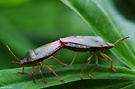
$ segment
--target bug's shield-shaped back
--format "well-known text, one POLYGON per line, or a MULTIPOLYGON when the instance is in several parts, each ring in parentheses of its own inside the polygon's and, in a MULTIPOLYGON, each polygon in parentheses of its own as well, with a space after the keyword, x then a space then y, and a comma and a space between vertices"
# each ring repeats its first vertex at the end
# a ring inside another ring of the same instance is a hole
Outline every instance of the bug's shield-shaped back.
MULTIPOLYGON (((46 58, 50 56, 60 49, 61 45, 62 44, 58 41, 57 41, 50 43, 42 46, 33 50, 34 54, 35 52, 36 58, 40 59, 38 58, 46 58)), ((32 55, 31 55, 31 56, 35 57, 32 55)))
POLYGON ((86 46, 90 48, 91 47, 101 47, 114 46, 113 44, 106 42, 100 37, 98 36, 69 36, 71 37, 61 38, 60 40, 65 43, 78 44, 86 46))

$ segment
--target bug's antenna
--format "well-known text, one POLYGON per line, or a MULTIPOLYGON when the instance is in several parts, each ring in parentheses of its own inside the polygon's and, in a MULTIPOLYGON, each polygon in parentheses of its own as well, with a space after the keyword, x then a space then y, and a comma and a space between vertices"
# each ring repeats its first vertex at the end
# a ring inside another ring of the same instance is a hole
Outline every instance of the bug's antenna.
POLYGON ((19 61, 22 61, 20 59, 16 57, 16 56, 11 50, 7 44, 6 46, 10 52, 14 57, 16 59, 19 61))
POLYGON ((12 63, 21 64, 17 61, 13 60, 13 61, 10 62, 12 63))
POLYGON ((122 41, 130 37, 128 35, 127 37, 119 39, 113 44, 116 45, 122 41))

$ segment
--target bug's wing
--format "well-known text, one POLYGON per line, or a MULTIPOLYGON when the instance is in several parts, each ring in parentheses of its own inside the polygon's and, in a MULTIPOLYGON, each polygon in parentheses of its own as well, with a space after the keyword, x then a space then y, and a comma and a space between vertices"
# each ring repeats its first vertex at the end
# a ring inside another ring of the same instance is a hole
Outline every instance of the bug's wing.
POLYGON ((91 47, 100 47, 107 46, 107 44, 101 37, 97 36, 69 36, 71 37, 61 38, 60 40, 65 43, 69 43, 74 44, 84 45, 90 48, 91 47))
POLYGON ((82 36, 82 39, 78 39, 79 41, 83 43, 82 40, 86 40, 84 41, 88 43, 85 43, 92 47, 113 47, 114 45, 114 44, 107 42, 104 40, 99 36, 82 36))
POLYGON ((50 43, 42 46, 33 50, 36 56, 36 58, 48 58, 49 57, 56 52, 61 48, 61 44, 60 41, 57 41, 50 43))

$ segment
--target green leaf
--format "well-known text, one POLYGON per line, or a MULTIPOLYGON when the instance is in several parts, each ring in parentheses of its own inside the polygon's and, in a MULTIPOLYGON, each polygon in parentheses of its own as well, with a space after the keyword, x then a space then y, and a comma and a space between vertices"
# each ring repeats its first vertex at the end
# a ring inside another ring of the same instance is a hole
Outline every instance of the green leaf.
MULTIPOLYGON (((68 85, 73 86, 75 85, 70 85, 71 81, 72 82, 79 81, 75 83, 78 84, 80 81, 82 85, 86 83, 87 85, 89 81, 90 82, 94 82, 96 83, 98 81, 98 87, 96 84, 94 85, 89 84, 89 86, 97 87, 101 88, 103 88, 122 87, 123 85, 132 84, 135 77, 135 71, 122 67, 114 67, 117 71, 117 73, 112 73, 112 70, 111 72, 110 67, 106 66, 98 65, 96 69, 93 71, 92 76, 93 74, 93 79, 90 79, 88 75, 88 71, 89 73, 90 69, 92 69, 94 65, 91 64, 90 66, 89 64, 83 72, 83 80, 80 79, 79 74, 82 69, 82 67, 85 65, 78 65, 63 67, 52 67, 53 70, 63 79, 64 79, 64 83, 60 82, 54 75, 53 73, 46 69, 42 68, 43 74, 45 77, 48 83, 49 84, 45 84, 42 79, 39 72, 38 73, 37 67, 35 67, 35 71, 34 73, 36 81, 36 83, 33 83, 30 72, 31 71, 31 67, 26 67, 25 69, 25 73, 23 74, 18 74, 17 70, 21 70, 21 68, 12 69, 0 70, 0 77, 1 75, 0 82, 0 87, 3 88, 7 88, 22 89, 26 88, 31 89, 35 88, 33 89, 45 88, 54 86, 58 85, 60 85, 56 87, 64 86, 63 84, 67 84, 65 86, 68 85), (111 80, 113 81, 115 86, 113 86, 111 80), (107 83, 107 81, 110 81, 110 83, 107 83), (104 82, 108 84, 107 85, 105 84, 104 83, 104 82), (101 80, 98 79, 103 79, 101 80), (105 85, 107 86, 104 86, 105 85)), ((81 85, 78 86, 82 87, 81 85)))
MULTIPOLYGON (((88 79, 90 80, 85 79, 87 80, 81 80, 77 81, 64 84, 56 86, 54 86, 46 88, 47 89, 61 89, 59 88, 66 89, 74 89, 74 85, 75 87, 75 89, 98 89, 96 88, 101 89, 117 89, 125 87, 124 86, 132 84, 133 86, 133 81, 119 80, 114 80, 110 79, 112 80, 106 79, 108 80, 104 79, 100 80, 101 79, 97 80, 99 79, 93 80, 88 79)), ((131 88, 126 88, 128 89, 135 88, 133 87, 129 87, 131 88)))
MULTIPOLYGON (((123 37, 124 35, 119 28, 114 22, 112 18, 108 13, 110 12, 106 10, 104 6, 104 4, 105 0, 74 0, 60 0, 69 7, 80 16, 83 20, 95 34, 100 36, 106 40, 106 41, 114 43, 117 40, 123 37)), ((133 69, 135 69, 135 64, 134 66, 135 61, 134 58, 135 58, 134 54, 134 50, 127 45, 127 41, 123 41, 125 42, 122 42, 118 45, 112 49, 111 50, 114 55, 127 66, 133 69)), ((107 6, 106 8, 108 8, 107 6)))

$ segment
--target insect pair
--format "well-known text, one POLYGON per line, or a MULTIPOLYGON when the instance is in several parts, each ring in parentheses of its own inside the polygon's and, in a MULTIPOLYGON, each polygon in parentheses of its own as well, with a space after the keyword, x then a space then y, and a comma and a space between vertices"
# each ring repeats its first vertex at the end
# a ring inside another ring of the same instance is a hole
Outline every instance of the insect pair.
MULTIPOLYGON (((7 45, 8 50, 12 53, 11 54, 19 61, 12 61, 12 63, 22 64, 21 65, 23 66, 22 71, 17 71, 22 74, 24 73, 24 65, 27 64, 32 64, 32 69, 31 71, 33 82, 36 83, 34 76, 34 65, 37 64, 39 73, 40 73, 42 77, 44 82, 47 83, 47 82, 41 71, 40 66, 44 66, 45 67, 49 70, 53 72, 55 76, 60 80, 58 81, 64 82, 64 80, 57 75, 54 70, 45 64, 44 65, 43 60, 46 60, 52 58, 59 63, 64 66, 66 66, 67 65, 63 63, 56 58, 52 56, 55 53, 62 48, 64 48, 78 52, 90 52, 91 56, 88 59, 87 65, 91 60, 94 55, 96 59, 96 64, 89 73, 89 76, 92 77, 91 72, 92 74, 92 71, 96 66, 98 64, 98 60, 97 53, 101 54, 101 56, 105 59, 109 59, 111 62, 111 67, 110 67, 113 72, 116 72, 114 68, 113 67, 112 59, 110 57, 103 53, 104 51, 112 48, 122 41, 128 38, 130 37, 128 37, 122 38, 116 41, 114 44, 106 42, 100 37, 98 36, 68 36, 70 37, 60 38, 60 40, 52 42, 52 43, 47 44, 35 49, 31 50, 28 51, 25 56, 23 60, 18 59, 7 45)), ((80 77, 82 78, 82 70, 80 73, 80 77)))

